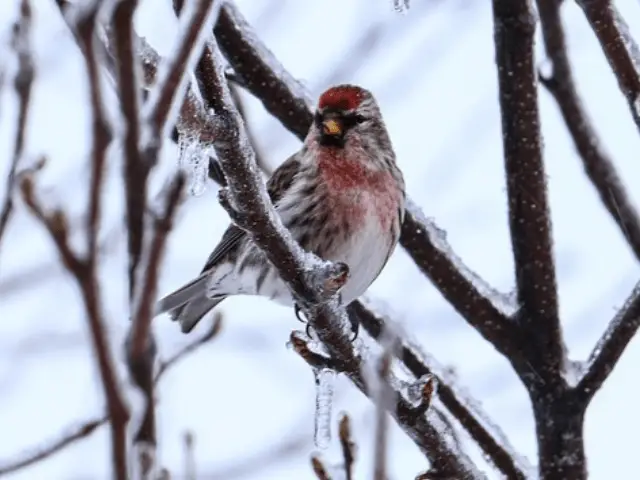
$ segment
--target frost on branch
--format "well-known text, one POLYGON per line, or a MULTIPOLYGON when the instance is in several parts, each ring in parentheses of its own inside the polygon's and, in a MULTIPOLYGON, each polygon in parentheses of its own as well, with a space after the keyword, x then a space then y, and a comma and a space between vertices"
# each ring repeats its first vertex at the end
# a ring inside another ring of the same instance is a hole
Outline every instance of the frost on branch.
POLYGON ((202 143, 199 138, 191 135, 182 135, 179 141, 179 165, 187 174, 189 193, 194 196, 199 196, 205 193, 208 175, 209 159, 214 156, 214 150, 213 146, 202 143))

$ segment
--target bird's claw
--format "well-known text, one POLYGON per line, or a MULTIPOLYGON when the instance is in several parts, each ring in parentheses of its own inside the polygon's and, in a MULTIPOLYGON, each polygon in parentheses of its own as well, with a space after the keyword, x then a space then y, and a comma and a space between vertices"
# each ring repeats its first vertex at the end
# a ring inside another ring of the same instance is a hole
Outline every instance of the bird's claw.
MULTIPOLYGON (((306 324, 305 331, 307 336, 311 339, 311 332, 310 330, 311 326, 309 322, 304 317, 303 312, 300 306, 296 303, 294 303, 294 312, 297 319, 299 321, 306 324)), ((359 323, 358 319, 351 315, 348 316, 353 336, 349 341, 353 342, 357 339, 359 332, 359 323)))

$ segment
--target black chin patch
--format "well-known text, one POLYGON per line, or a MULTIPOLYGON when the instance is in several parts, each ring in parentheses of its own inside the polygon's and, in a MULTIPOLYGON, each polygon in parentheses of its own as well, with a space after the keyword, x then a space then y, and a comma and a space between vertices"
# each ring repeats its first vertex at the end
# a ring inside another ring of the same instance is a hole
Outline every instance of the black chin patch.
POLYGON ((330 146, 334 147, 343 148, 344 146, 344 137, 340 136, 331 135, 327 135, 321 134, 319 140, 320 145, 325 146, 330 146))

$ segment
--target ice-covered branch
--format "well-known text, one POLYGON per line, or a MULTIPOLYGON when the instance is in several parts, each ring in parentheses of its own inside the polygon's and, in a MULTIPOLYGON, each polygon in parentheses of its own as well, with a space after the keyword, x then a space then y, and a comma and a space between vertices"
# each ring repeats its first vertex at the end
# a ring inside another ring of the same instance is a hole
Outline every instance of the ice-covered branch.
POLYGON ((620 229, 623 235, 636 257, 640 260, 640 219, 635 207, 629 198, 612 160, 602 144, 578 94, 568 55, 566 40, 560 12, 562 3, 558 0, 537 0, 547 58, 551 63, 551 74, 547 77, 540 71, 539 79, 556 101, 579 154, 588 177, 598 192, 602 202, 620 229))
POLYGON ((620 89, 627 100, 632 118, 640 131, 640 53, 637 44, 633 38, 625 21, 618 11, 612 0, 575 0, 582 9, 598 40, 609 64, 618 81, 620 89))
MULTIPOLYGON (((262 102, 267 111, 280 120, 284 126, 301 139, 305 138, 312 121, 312 105, 305 90, 285 69, 261 41, 232 2, 228 2, 222 7, 214 32, 223 53, 248 90, 262 102)), ((415 216, 409 213, 405 218, 400 242, 417 264, 431 275, 431 279, 442 293, 466 319, 486 337, 492 340, 500 336, 500 332, 510 332, 510 325, 506 317, 511 309, 506 312, 493 302, 489 294, 494 291, 466 268, 450 249, 442 250, 433 243, 435 237, 425 234, 425 227, 416 221, 415 216), (423 232, 415 237, 413 232, 423 232)))
POLYGON ((612 321, 595 346, 585 366, 585 373, 576 386, 575 393, 580 401, 588 403, 606 380, 615 367, 620 358, 640 326, 640 283, 638 283, 623 306, 612 321))
MULTIPOLYGON (((489 460, 508 478, 525 480, 531 467, 509 443, 503 432, 490 420, 485 412, 480 411, 478 406, 464 395, 448 377, 444 371, 439 371, 433 365, 429 365, 428 360, 422 357, 417 349, 409 344, 403 339, 401 344, 397 351, 398 358, 417 379, 423 378, 428 375, 434 375, 438 382, 437 395, 439 399, 445 407, 457 420, 478 445, 489 460)), ((348 308, 349 314, 356 316, 357 320, 373 338, 380 339, 387 320, 380 316, 375 314, 360 302, 354 302, 348 308)))
POLYGON ((503 354, 516 357, 522 354, 518 344, 519 339, 516 324, 508 317, 515 312, 515 307, 505 298, 464 265, 448 244, 443 233, 433 222, 426 218, 420 209, 407 199, 405 218, 402 228, 400 243, 411 255, 417 266, 433 283, 462 316, 503 354))
MULTIPOLYGON (((44 460, 80 440, 84 439, 98 428, 109 422, 109 414, 82 423, 80 426, 67 429, 67 433, 49 444, 36 448, 17 459, 0 463, 0 476, 12 473, 44 460)), ((189 343, 170 357, 161 362, 154 379, 156 385, 168 371, 186 357, 215 338, 221 329, 222 317, 218 314, 211 323, 210 328, 200 337, 189 343)))
POLYGON ((544 356, 547 368, 537 373, 540 378, 547 379, 553 375, 559 375, 564 356, 562 334, 559 320, 557 292, 551 233, 551 222, 547 196, 546 175, 543 162, 535 71, 534 46, 535 20, 530 0, 493 0, 495 50, 498 67, 499 95, 502 120, 502 128, 511 239, 514 257, 519 309, 519 324, 527 330, 528 342, 537 351, 536 355, 544 356))
POLYGON ((479 479, 484 477, 475 467, 467 455, 458 448, 447 433, 433 416, 425 415, 425 410, 417 409, 406 399, 398 389, 391 387, 396 384, 391 378, 391 371, 386 382, 382 382, 378 378, 374 385, 370 385, 371 382, 366 382, 360 372, 365 368, 371 368, 364 365, 359 357, 355 359, 357 371, 343 369, 344 365, 336 364, 331 362, 325 363, 325 357, 312 351, 300 335, 292 335, 291 339, 295 350, 313 368, 333 368, 345 373, 359 390, 375 402, 377 397, 377 389, 382 388, 387 390, 390 398, 394 399, 392 403, 384 405, 386 412, 392 415, 399 425, 426 455, 433 467, 439 471, 450 474, 455 478, 479 479))
POLYGON ((129 296, 133 304, 136 283, 137 269, 142 254, 144 231, 144 212, 147 194, 147 179, 149 167, 140 150, 141 127, 140 122, 140 98, 142 86, 139 73, 139 60, 136 55, 135 36, 133 25, 133 17, 138 4, 138 0, 121 0, 114 8, 112 21, 117 85, 124 129, 124 166, 123 171, 125 182, 126 209, 129 264, 129 296))
POLYGON ((97 251, 96 242, 100 213, 100 200, 105 152, 110 140, 105 120, 96 62, 92 49, 91 39, 97 8, 95 3, 79 20, 77 29, 86 53, 85 58, 87 67, 93 117, 93 146, 92 151, 91 188, 86 229, 87 241, 87 254, 83 258, 72 250, 68 241, 68 227, 65 213, 57 209, 51 213, 44 210, 36 195, 32 177, 26 175, 21 182, 23 198, 31 211, 45 227, 57 247, 63 263, 75 279, 80 289, 84 303, 92 342, 102 381, 112 432, 112 450, 114 477, 123 479, 127 478, 126 441, 126 425, 128 421, 128 413, 121 392, 105 330, 102 308, 100 304, 100 291, 97 275, 97 251))
POLYGON ((5 189, 5 197, 0 208, 0 246, 13 210, 13 198, 17 168, 23 154, 26 132, 26 127, 31 95, 32 86, 35 74, 31 50, 31 36, 32 10, 29 0, 22 0, 20 8, 20 18, 13 28, 12 46, 18 58, 18 69, 14 81, 19 103, 18 110, 18 118, 13 150, 13 154, 6 181, 5 189))
POLYGON ((221 10, 214 32, 220 48, 245 87, 262 102, 267 111, 280 120, 284 126, 301 139, 305 138, 312 120, 312 101, 303 88, 286 70, 260 40, 235 5, 231 2, 225 2, 221 10))
POLYGON ((47 445, 36 449, 26 454, 20 458, 6 463, 0 464, 0 476, 11 474, 40 462, 57 453, 76 442, 85 438, 92 434, 97 428, 107 423, 109 417, 103 416, 102 418, 94 419, 84 423, 77 427, 69 429, 64 435, 47 445))
POLYGON ((154 220, 154 226, 149 246, 144 249, 141 264, 142 275, 138 286, 139 290, 136 294, 136 307, 127 340, 127 365, 131 377, 145 398, 145 403, 142 419, 134 438, 137 445, 147 452, 152 461, 155 456, 153 450, 156 444, 154 385, 153 374, 155 355, 155 345, 151 333, 152 310, 156 297, 156 292, 161 262, 162 262, 167 238, 173 227, 173 222, 185 183, 185 178, 182 173, 178 173, 166 190, 166 203, 163 213, 154 220))
POLYGON ((172 57, 167 60, 167 64, 161 72, 145 106, 149 116, 149 122, 153 131, 152 136, 160 139, 165 137, 167 128, 172 126, 171 112, 177 101, 182 101, 183 93, 188 84, 189 74, 197 58, 202 50, 205 37, 212 25, 219 9, 220 0, 195 0, 195 5, 181 23, 183 33, 172 57))
POLYGON ((98 283, 95 259, 82 258, 72 251, 68 241, 68 228, 65 214, 58 209, 50 213, 45 211, 35 193, 32 177, 24 177, 21 182, 22 194, 26 204, 34 215, 44 226, 57 247, 63 263, 78 285, 82 295, 94 351, 101 377, 112 433, 112 453, 114 477, 123 480, 127 479, 126 434, 126 427, 128 420, 128 412, 121 393, 114 365, 112 353, 108 344, 100 302, 100 289, 98 283))

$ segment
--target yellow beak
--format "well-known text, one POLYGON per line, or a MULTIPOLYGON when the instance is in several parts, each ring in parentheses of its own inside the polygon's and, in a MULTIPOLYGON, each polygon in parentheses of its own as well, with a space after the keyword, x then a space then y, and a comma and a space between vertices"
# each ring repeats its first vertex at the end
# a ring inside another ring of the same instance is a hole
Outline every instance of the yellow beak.
POLYGON ((342 125, 340 121, 336 119, 331 118, 323 121, 323 133, 327 135, 337 136, 342 135, 343 131, 342 125))

